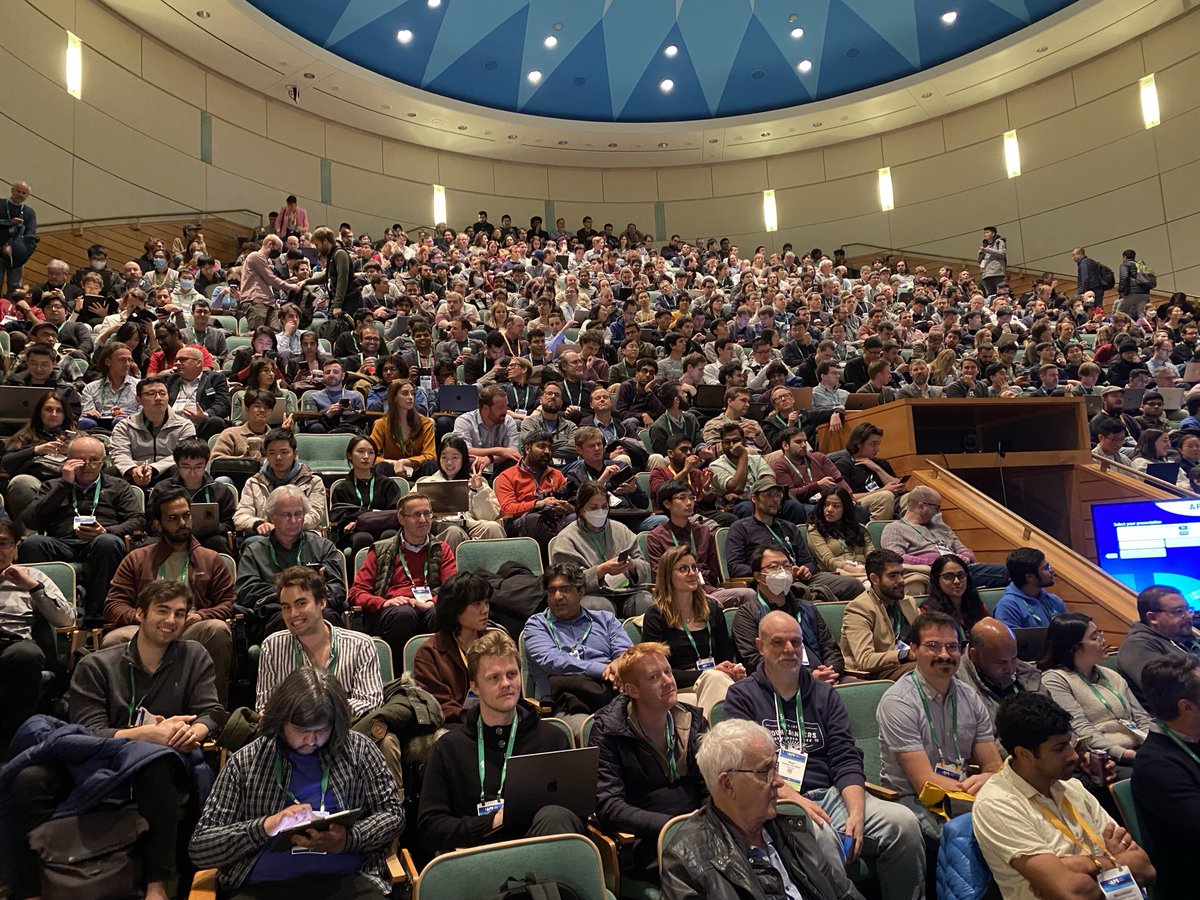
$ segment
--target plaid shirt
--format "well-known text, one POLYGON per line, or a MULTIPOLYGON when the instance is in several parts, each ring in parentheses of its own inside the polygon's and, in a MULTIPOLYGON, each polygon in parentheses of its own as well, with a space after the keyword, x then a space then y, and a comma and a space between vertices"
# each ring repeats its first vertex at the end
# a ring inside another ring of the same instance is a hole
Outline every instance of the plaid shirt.
MULTIPOLYGON (((263 826, 267 817, 289 806, 289 798, 274 780, 275 739, 261 736, 232 756, 221 771, 205 805, 188 850, 192 860, 199 868, 219 868, 218 881, 224 890, 236 890, 242 885, 270 840, 263 826)), ((392 839, 404 830, 404 812, 395 781, 380 751, 368 737, 349 731, 344 750, 333 760, 328 787, 340 810, 363 808, 363 817, 347 830, 346 851, 366 854, 361 872, 386 894, 391 890, 386 861, 392 839)), ((291 765, 283 754, 283 784, 287 784, 291 775, 291 765)))

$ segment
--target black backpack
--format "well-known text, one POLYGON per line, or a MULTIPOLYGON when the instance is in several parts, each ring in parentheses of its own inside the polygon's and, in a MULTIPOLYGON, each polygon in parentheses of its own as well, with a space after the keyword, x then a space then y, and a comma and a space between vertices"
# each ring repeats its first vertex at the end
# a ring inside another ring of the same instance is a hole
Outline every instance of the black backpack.
POLYGON ((534 873, 527 873, 524 879, 510 877, 502 884, 500 892, 488 900, 584 900, 584 896, 571 886, 562 882, 551 880, 538 880, 534 873))
POLYGON ((1104 290, 1112 289, 1116 283, 1116 279, 1113 270, 1109 267, 1102 263, 1096 262, 1100 283, 1100 287, 1104 290))

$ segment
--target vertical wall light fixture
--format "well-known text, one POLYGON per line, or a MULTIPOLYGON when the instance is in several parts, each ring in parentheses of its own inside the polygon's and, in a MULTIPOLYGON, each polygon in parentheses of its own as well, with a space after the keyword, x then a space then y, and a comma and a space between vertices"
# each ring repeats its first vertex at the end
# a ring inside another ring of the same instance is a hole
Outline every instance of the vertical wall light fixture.
POLYGON ((763 211, 764 227, 767 232, 775 232, 778 227, 777 208, 775 194, 775 190, 763 190, 763 211))
POLYGON ((82 61, 81 42, 77 36, 68 31, 67 36, 66 60, 65 65, 66 85, 68 93, 76 99, 81 99, 82 81, 82 61))
POLYGON ((1141 106, 1144 125, 1147 130, 1160 124, 1160 109, 1154 74, 1152 73, 1139 80, 1141 106))
POLYGON ((883 167, 878 170, 878 189, 881 211, 890 211, 894 209, 894 193, 890 167, 883 167))
POLYGON ((447 209, 446 204, 445 189, 443 185, 433 184, 433 221, 435 225, 446 223, 447 219, 447 209))
POLYGON ((1010 130, 1004 134, 1004 153, 1008 179, 1018 177, 1021 173, 1020 149, 1016 131, 1010 130))

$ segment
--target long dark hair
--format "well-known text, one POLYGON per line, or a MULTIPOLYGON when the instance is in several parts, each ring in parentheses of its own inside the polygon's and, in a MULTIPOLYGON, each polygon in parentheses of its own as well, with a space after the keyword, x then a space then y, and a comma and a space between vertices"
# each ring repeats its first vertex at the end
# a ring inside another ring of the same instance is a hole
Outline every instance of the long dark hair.
POLYGON ((459 617, 471 604, 482 601, 490 602, 493 592, 492 586, 486 579, 474 573, 458 572, 443 584, 438 594, 438 600, 434 610, 436 631, 455 636, 460 632, 459 617))
POLYGON ((40 395, 32 408, 30 420, 8 440, 7 446, 11 449, 28 447, 41 442, 53 435, 45 429, 42 423, 42 411, 45 405, 50 399, 54 399, 62 406, 64 413, 63 425, 60 431, 76 429, 77 422, 70 406, 63 397, 54 392, 47 392, 40 395))
POLYGON ((1160 429, 1151 428, 1142 431, 1134 451, 1134 458, 1144 458, 1151 461, 1159 461, 1165 458, 1157 456, 1156 449, 1156 444, 1165 432, 1160 429))
POLYGON ((306 666, 295 670, 277 687, 268 700, 257 730, 257 735, 275 738, 284 752, 288 749, 283 736, 284 726, 289 724, 303 729, 329 727, 332 733, 320 753, 328 757, 338 754, 346 742, 350 727, 350 708, 346 693, 337 681, 327 672, 306 666))
POLYGON ((843 541, 847 547, 865 547, 868 535, 862 525, 856 520, 854 500, 848 491, 838 486, 834 491, 824 496, 815 506, 808 521, 823 538, 843 541), (843 507, 842 516, 838 521, 831 523, 825 519, 823 510, 826 500, 835 495, 842 503, 843 507))
POLYGON ((930 585, 928 599, 924 605, 926 610, 944 612, 963 624, 968 631, 981 619, 988 617, 989 613, 979 594, 971 575, 968 563, 957 554, 944 554, 934 561, 930 568, 930 585), (964 570, 966 586, 961 602, 961 609, 956 609, 954 603, 940 587, 940 575, 950 562, 958 564, 964 570))
POLYGON ((449 479, 459 479, 470 476, 471 472, 469 451, 468 444, 459 436, 451 433, 444 436, 439 449, 437 462, 438 470, 449 479), (462 461, 459 471, 452 475, 442 470, 441 463, 441 452, 448 447, 459 453, 462 461))
MULTIPOLYGON (((387 394, 387 410, 386 414, 387 428, 395 442, 403 447, 406 443, 401 430, 401 414, 396 399, 402 387, 406 385, 413 388, 416 393, 416 386, 408 379, 397 378, 389 387, 387 394)), ((407 418, 410 432, 409 441, 415 440, 420 430, 420 418, 415 402, 413 408, 408 411, 407 418)))
POLYGON ((277 396, 281 393, 280 374, 273 359, 264 357, 252 361, 249 366, 246 381, 247 389, 269 390, 277 396), (275 372, 275 379, 270 388, 261 388, 261 377, 264 369, 269 369, 275 372))
POLYGON ((1084 639, 1088 626, 1092 621, 1091 617, 1081 613, 1065 613, 1054 617, 1049 624, 1043 656, 1037 667, 1043 671, 1053 669, 1074 670, 1074 654, 1084 639))

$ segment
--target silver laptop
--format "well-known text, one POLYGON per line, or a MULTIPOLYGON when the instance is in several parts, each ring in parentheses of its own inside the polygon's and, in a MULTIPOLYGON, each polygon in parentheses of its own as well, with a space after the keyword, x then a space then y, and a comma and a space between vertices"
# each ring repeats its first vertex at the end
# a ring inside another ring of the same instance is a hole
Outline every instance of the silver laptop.
POLYGON ((190 507, 192 522, 192 535, 201 541, 220 532, 219 507, 218 503, 193 503, 190 507))
POLYGON ((430 498, 433 516, 455 516, 467 513, 469 509, 469 481, 465 479, 439 482, 424 482, 419 487, 420 493, 430 498))
POLYGON ((515 756, 508 760, 504 791, 504 824, 522 827, 530 823, 537 812, 546 806, 553 805, 564 807, 586 821, 595 809, 599 747, 584 748, 515 756))
POLYGON ((40 397, 45 394, 54 392, 54 388, 22 386, 0 386, 0 421, 7 421, 28 423, 31 419, 33 407, 40 397))
POLYGON ((281 396, 276 398, 274 407, 268 418, 268 424, 272 427, 278 427, 282 425, 286 412, 287 398, 281 396))
POLYGON ((1183 408, 1185 389, 1174 387, 1160 387, 1156 389, 1163 397, 1165 411, 1175 411, 1183 408))

